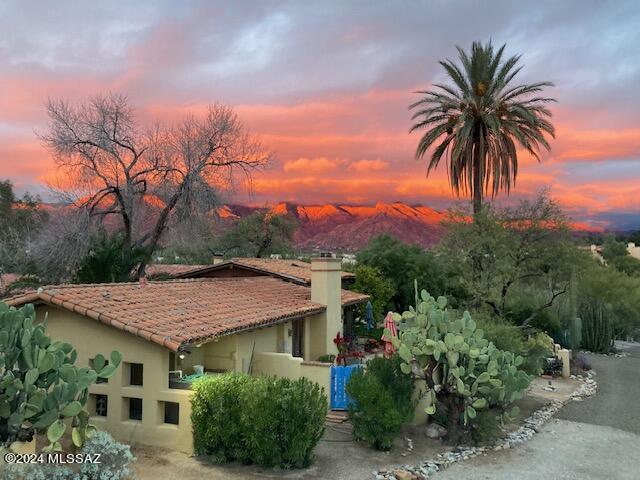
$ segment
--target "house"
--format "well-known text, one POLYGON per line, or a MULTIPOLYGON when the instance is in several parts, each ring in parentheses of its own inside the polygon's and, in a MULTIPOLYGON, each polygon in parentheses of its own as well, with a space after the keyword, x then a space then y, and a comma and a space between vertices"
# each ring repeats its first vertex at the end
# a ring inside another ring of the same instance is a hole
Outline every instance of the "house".
POLYGON ((34 303, 38 320, 46 319, 48 332, 53 338, 70 342, 78 352, 77 365, 89 364, 98 353, 106 354, 115 349, 123 354, 122 366, 113 377, 90 387, 89 409, 94 424, 108 431, 119 440, 192 452, 189 391, 177 378, 197 372, 201 365, 207 375, 230 371, 284 376, 292 378, 306 377, 321 384, 329 392, 330 364, 317 361, 322 355, 335 354, 334 336, 343 330, 343 309, 368 300, 367 296, 341 289, 341 260, 329 257, 313 258, 310 266, 310 285, 302 284, 267 275, 239 277, 174 279, 168 281, 108 284, 68 285, 46 287, 10 299, 6 302, 14 306, 34 303))
MULTIPOLYGON (((226 261, 219 257, 214 257, 214 264, 206 266, 195 266, 189 269, 184 269, 180 272, 175 274, 175 278, 200 278, 207 277, 212 278, 258 276, 271 276, 302 285, 311 285, 311 264, 297 259, 263 258, 234 258, 226 261)), ((353 273, 342 271, 341 276, 342 284, 347 285, 356 279, 353 273)))

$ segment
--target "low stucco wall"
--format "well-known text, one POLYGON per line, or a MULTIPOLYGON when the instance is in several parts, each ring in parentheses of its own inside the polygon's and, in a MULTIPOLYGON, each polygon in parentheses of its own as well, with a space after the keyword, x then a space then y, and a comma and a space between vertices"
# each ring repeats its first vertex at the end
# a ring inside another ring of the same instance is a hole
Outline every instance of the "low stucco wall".
POLYGON ((72 345, 78 353, 76 366, 90 366, 90 362, 99 352, 108 359, 111 350, 118 350, 123 356, 122 364, 107 382, 89 386, 90 398, 87 407, 92 416, 90 421, 100 429, 107 431, 118 440, 133 445, 137 443, 173 449, 189 453, 193 451, 191 432, 189 391, 168 389, 169 351, 162 347, 93 320, 52 306, 40 305, 36 309, 38 320, 42 320, 47 313, 47 332, 53 339, 66 341, 72 345), (164 423, 164 402, 173 402, 179 404, 179 418, 178 425, 164 423), (143 364, 143 386, 130 385, 129 367, 131 363, 143 364), (129 420, 128 398, 142 399, 142 420, 129 420), (107 416, 95 416, 95 405, 96 395, 107 395, 107 416))
POLYGON ((305 361, 301 358, 293 356, 287 353, 265 353, 254 354, 254 360, 252 373, 258 375, 272 375, 294 379, 305 377, 323 387, 325 393, 329 398, 330 392, 330 370, 331 364, 311 361, 305 361))

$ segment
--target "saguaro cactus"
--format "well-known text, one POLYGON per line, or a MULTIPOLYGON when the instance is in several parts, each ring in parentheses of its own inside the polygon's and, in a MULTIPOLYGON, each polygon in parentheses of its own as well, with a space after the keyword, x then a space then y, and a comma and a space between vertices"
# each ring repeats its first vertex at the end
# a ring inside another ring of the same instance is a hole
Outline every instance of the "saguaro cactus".
POLYGON ((110 356, 110 362, 107 366, 104 357, 98 355, 94 360, 95 370, 88 367, 77 368, 75 364, 77 353, 70 344, 58 341, 54 342, 45 334, 46 322, 35 324, 35 311, 32 305, 27 305, 17 310, 0 301, 0 443, 7 446, 16 441, 29 441, 35 433, 46 433, 49 443, 47 450, 61 450, 60 440, 67 428, 66 418, 71 420, 73 443, 80 447, 94 427, 88 423, 89 415, 84 408, 88 398, 88 387, 99 378, 111 378, 121 361, 121 354, 114 350, 110 356))
MULTIPOLYGON (((511 352, 499 350, 484 337, 467 311, 458 319, 449 318, 446 297, 435 299, 423 290, 416 297, 416 307, 400 315, 393 314, 399 328, 399 336, 394 343, 403 362, 400 366, 405 373, 411 372, 425 380, 428 388, 425 394, 427 402, 426 413, 433 416, 440 404, 446 408, 449 421, 449 439, 455 442, 459 436, 459 425, 466 425, 476 418, 477 410, 486 409, 491 405, 504 407, 522 397, 531 380, 530 376, 518 368, 523 362, 523 357, 515 355, 511 352)), ((385 331, 385 335, 390 336, 390 332, 385 331)))

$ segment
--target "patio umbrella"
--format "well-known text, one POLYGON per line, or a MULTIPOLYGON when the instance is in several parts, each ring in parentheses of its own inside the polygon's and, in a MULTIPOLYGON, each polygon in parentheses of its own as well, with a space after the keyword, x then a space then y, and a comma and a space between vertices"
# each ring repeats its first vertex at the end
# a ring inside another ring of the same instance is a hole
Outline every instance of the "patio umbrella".
POLYGON ((389 338, 384 334, 381 339, 385 342, 384 353, 386 357, 391 357, 395 352, 395 348, 392 343, 392 337, 398 337, 398 332, 396 322, 394 321, 392 313, 388 312, 384 322, 384 328, 390 330, 391 338, 389 338))
POLYGON ((374 326, 373 309, 372 305, 370 301, 368 301, 366 305, 365 311, 365 315, 366 325, 367 330, 371 330, 374 326))

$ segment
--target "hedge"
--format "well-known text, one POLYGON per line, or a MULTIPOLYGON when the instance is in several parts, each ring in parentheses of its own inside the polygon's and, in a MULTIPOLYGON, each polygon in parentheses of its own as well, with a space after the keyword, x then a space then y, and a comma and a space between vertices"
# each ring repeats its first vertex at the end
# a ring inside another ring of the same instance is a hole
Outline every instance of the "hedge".
POLYGON ((215 462, 222 463, 233 461, 286 468, 300 468, 308 466, 313 458, 313 449, 324 433, 324 423, 327 411, 327 399, 321 387, 305 378, 294 380, 277 377, 256 377, 234 373, 217 376, 206 376, 193 384, 194 393, 191 398, 192 410, 191 417, 195 452, 200 455, 209 455, 215 462))

